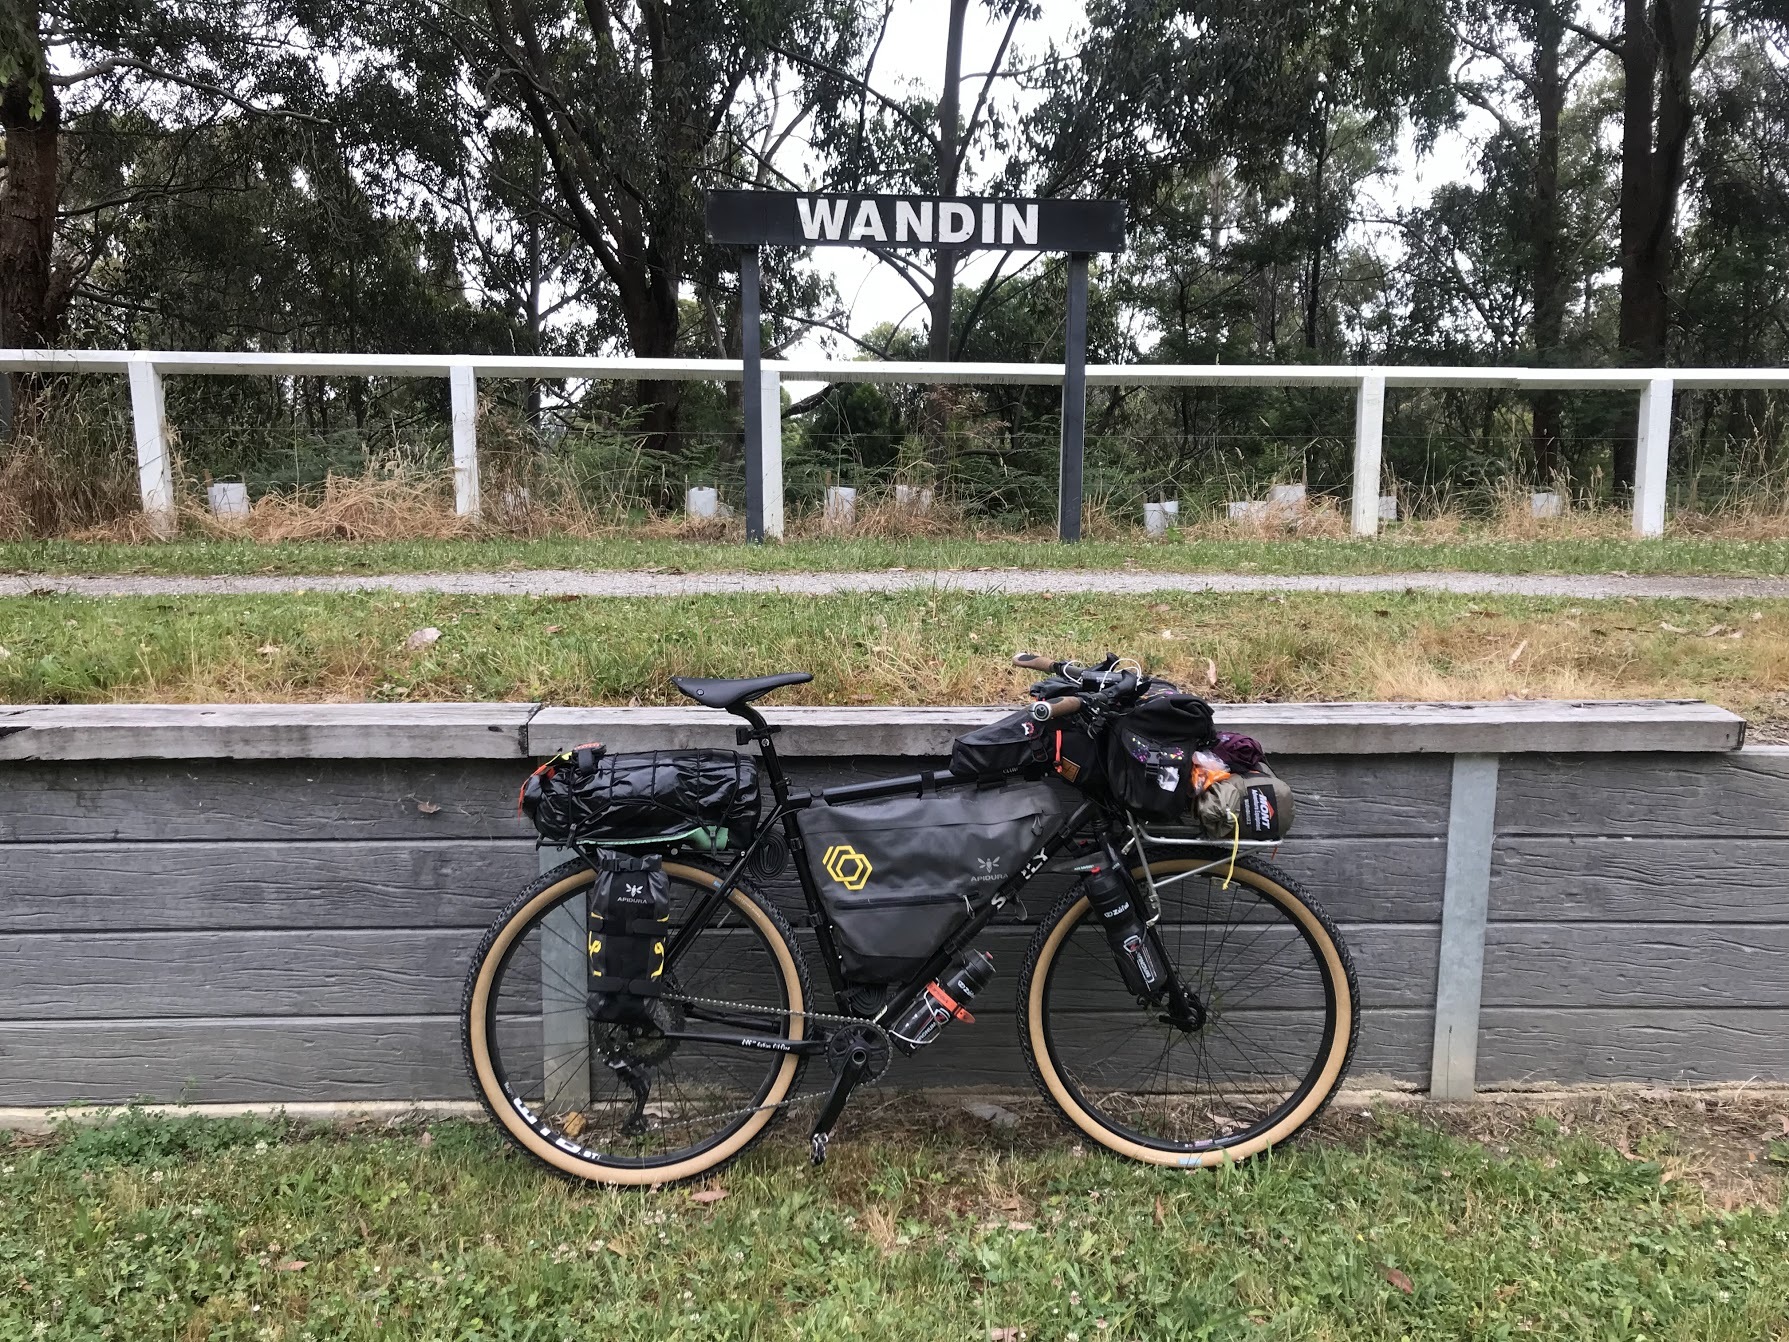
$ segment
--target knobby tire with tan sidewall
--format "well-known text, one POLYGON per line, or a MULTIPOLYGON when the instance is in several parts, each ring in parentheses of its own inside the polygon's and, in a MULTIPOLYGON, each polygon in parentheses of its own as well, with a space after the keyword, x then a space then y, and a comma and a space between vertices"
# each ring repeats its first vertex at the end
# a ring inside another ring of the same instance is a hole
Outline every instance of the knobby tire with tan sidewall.
MULTIPOLYGON (((555 1172, 591 1182, 638 1186, 674 1184, 715 1172, 747 1150, 770 1127, 802 1072, 803 1058, 786 1053, 756 1109, 715 1144, 686 1159, 664 1163, 605 1163, 568 1153, 526 1121, 511 1103, 495 1067, 489 1037, 492 987, 516 939, 569 894, 591 884, 596 874, 579 860, 557 866, 528 887, 490 927, 477 950, 466 982, 461 1014, 465 1058, 472 1084, 488 1114, 511 1142, 528 1155, 555 1172)), ((751 923, 772 951, 789 1013, 783 1038, 803 1039, 810 992, 806 966, 795 946, 791 929, 780 913, 756 891, 742 884, 728 895, 730 906, 751 923)), ((711 889, 720 885, 721 875, 682 857, 663 864, 669 879, 711 889)))
MULTIPOLYGON (((1278 908, 1311 950, 1324 987, 1327 1012, 1324 1040, 1300 1086, 1273 1115, 1269 1126, 1233 1142, 1198 1143, 1138 1141, 1082 1097, 1074 1079, 1065 1076, 1053 1046, 1047 1006, 1052 971, 1063 946, 1088 910, 1088 900, 1075 889, 1065 894, 1036 931, 1018 984, 1021 1046, 1037 1084, 1070 1126, 1118 1154, 1146 1163, 1186 1168, 1243 1161, 1293 1136, 1316 1117, 1329 1102, 1346 1073, 1358 1037, 1359 1003, 1354 970, 1343 941, 1326 913, 1283 872, 1264 860, 1248 857, 1236 861, 1233 878, 1278 908)), ((1210 864, 1210 855, 1188 858, 1164 849, 1149 851, 1149 867, 1158 880, 1210 864)), ((1132 874, 1141 882, 1140 866, 1132 874)))

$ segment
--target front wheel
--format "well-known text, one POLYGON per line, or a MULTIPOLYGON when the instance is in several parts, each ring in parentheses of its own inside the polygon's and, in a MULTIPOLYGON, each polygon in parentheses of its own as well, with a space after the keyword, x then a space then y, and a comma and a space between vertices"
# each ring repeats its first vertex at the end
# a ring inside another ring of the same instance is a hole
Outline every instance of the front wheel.
POLYGON ((1018 985, 1021 1044, 1039 1086, 1068 1122, 1104 1147, 1142 1162, 1189 1167, 1243 1160, 1291 1137, 1323 1110, 1346 1072, 1359 1027, 1354 967, 1329 917, 1284 872, 1258 858, 1213 862, 1154 851, 1148 855, 1162 910, 1155 930, 1182 983, 1204 1006, 1203 1019, 1190 1029, 1168 1021, 1162 1009, 1142 1006, 1126 989, 1107 939, 1084 894, 1071 889, 1039 926, 1018 985))
MULTIPOLYGON (((766 898, 738 886, 680 953, 646 1022, 622 1026, 593 1020, 585 1004, 589 983, 586 898, 596 874, 585 863, 572 861, 546 873, 501 914, 482 940, 466 982, 462 1019, 467 1066, 477 1095, 508 1138, 531 1157, 564 1174, 600 1183, 644 1185, 679 1182, 711 1173, 741 1153, 763 1134, 795 1087, 803 1059, 775 1045, 805 1038, 808 977, 788 924, 766 898)), ((677 937, 697 899, 721 884, 718 873, 682 857, 663 864, 672 896, 671 935, 677 937)))

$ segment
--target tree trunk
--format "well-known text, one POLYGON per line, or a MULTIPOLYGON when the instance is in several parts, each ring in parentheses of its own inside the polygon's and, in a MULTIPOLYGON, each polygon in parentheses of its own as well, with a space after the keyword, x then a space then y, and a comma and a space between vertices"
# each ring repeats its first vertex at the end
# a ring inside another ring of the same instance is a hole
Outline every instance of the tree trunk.
MULTIPOLYGON (((1535 95, 1538 121, 1531 227, 1532 248, 1532 341, 1537 364, 1551 367, 1559 361, 1567 299, 1560 263, 1560 217, 1559 192, 1560 121, 1567 95, 1560 69, 1560 51, 1564 30, 1557 0, 1536 0, 1535 95)), ((1546 488, 1560 471, 1561 401, 1557 392, 1543 391, 1531 396, 1532 445, 1536 482, 1546 488)))
POLYGON ((1313 179, 1313 193, 1310 249, 1308 258, 1303 337, 1305 349, 1313 352, 1318 348, 1321 316, 1321 285, 1327 240, 1324 234, 1324 181, 1330 149, 1328 134, 1330 108, 1326 97, 1318 126, 1313 179))
MULTIPOLYGON (((53 87, 43 83, 41 116, 33 116, 33 69, 26 68, 0 90, 0 126, 6 146, 6 172, 0 184, 0 346, 33 348, 51 345, 57 333, 62 304, 56 300, 52 256, 59 192, 60 105, 53 87)), ((30 422, 35 380, 21 375, 11 378, 14 426, 30 422)))
MULTIPOLYGON (((1624 85, 1620 219, 1620 283, 1619 344, 1629 365, 1655 368, 1664 362, 1675 245, 1675 217, 1691 123, 1690 78, 1702 0, 1626 0, 1621 53, 1624 85)), ((1617 489, 1632 489, 1635 470, 1635 442, 1630 436, 1614 445, 1613 477, 1617 489)))

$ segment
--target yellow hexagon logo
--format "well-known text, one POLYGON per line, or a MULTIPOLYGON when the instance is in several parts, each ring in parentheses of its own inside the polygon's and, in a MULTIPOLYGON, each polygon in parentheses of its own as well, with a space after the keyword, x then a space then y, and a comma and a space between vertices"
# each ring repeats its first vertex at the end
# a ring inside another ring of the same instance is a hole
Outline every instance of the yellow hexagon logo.
POLYGON ((863 889, 873 871, 872 865, 867 857, 848 844, 830 847, 823 856, 823 866, 828 875, 848 891, 857 892, 863 889))

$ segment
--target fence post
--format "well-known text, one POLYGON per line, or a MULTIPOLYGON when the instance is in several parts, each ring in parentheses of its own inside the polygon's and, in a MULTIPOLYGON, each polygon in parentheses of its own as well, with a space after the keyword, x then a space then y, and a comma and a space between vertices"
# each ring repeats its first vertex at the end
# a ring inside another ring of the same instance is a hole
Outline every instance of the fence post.
POLYGON ((477 445, 477 425, 478 411, 476 377, 470 359, 453 362, 450 368, 451 413, 456 514, 476 519, 481 512, 480 481, 477 445))
POLYGON ((1672 416, 1673 380, 1669 378, 1653 378, 1647 385, 1640 397, 1636 447, 1636 469, 1633 505, 1633 532, 1638 537, 1657 537, 1664 533, 1668 457, 1672 416))
POLYGON ((1443 1100, 1471 1099, 1476 1085, 1476 1061, 1499 768, 1498 755, 1464 754, 1454 756, 1448 829, 1432 1054, 1430 1097, 1443 1100))
POLYGON ((763 534, 766 539, 782 540, 784 532, 783 449, 781 409, 780 371, 774 366, 761 367, 760 382, 761 447, 760 456, 761 484, 760 492, 763 534))
POLYGON ((159 371, 146 354, 132 354, 129 364, 129 379, 142 506, 155 531, 165 536, 177 528, 162 379, 159 371))
POLYGON ((1355 440, 1352 481, 1351 528, 1353 535, 1371 537, 1378 531, 1385 378, 1380 373, 1362 376, 1357 393, 1355 440))

